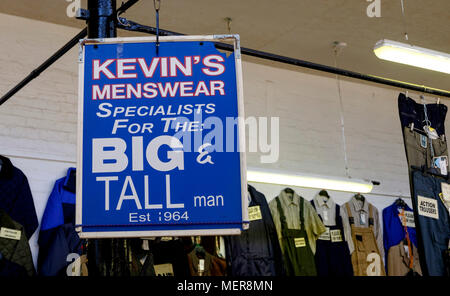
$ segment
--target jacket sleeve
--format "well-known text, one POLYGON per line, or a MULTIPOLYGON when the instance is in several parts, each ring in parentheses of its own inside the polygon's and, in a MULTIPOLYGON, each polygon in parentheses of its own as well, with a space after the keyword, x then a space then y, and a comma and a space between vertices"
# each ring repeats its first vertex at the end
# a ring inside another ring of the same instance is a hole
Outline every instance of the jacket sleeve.
POLYGON ((61 183, 57 180, 47 202, 42 221, 38 241, 39 248, 38 261, 38 275, 53 276, 58 274, 64 264, 66 264, 66 259, 68 252, 67 243, 61 227, 64 223, 64 219, 60 192, 59 188, 61 183))
POLYGON ((38 227, 38 220, 33 199, 32 195, 27 178, 23 174, 23 180, 19 186, 15 201, 10 214, 11 218, 12 218, 23 226, 25 231, 26 237, 29 240, 38 227))

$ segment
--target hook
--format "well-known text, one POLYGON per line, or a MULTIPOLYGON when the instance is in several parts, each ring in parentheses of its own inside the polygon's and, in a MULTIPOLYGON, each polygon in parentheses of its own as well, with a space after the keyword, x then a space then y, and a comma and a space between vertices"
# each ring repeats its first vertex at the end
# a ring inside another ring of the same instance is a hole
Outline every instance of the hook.
POLYGON ((159 16, 160 4, 160 0, 153 0, 155 12, 156 12, 156 55, 159 55, 159 16))

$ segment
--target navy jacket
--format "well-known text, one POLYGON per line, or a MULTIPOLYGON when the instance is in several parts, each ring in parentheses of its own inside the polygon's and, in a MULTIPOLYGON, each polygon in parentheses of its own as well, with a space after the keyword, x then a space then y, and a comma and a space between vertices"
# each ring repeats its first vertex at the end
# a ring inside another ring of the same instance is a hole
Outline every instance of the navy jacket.
POLYGON ((269 276, 284 275, 284 271, 282 255, 280 246, 272 216, 265 197, 262 193, 258 192, 254 187, 248 185, 248 190, 252 199, 249 206, 255 206, 259 205, 262 217, 262 219, 251 221, 249 229, 242 232, 240 236, 225 236, 226 252, 226 257, 229 271, 227 272, 232 276, 269 276))
POLYGON ((46 208, 42 219, 38 242, 39 246, 38 265, 38 274, 46 276, 66 275, 66 268, 70 262, 67 262, 67 256, 71 253, 77 253, 81 255, 81 247, 82 243, 78 235, 75 230, 75 183, 74 178, 75 168, 69 168, 66 176, 57 180, 47 202, 46 208))
POLYGON ((0 172, 0 209, 2 209, 15 221, 24 227, 27 239, 31 239, 30 238, 38 227, 38 221, 33 199, 27 178, 21 170, 12 165, 10 159, 0 155, 0 159, 2 164, 0 172))

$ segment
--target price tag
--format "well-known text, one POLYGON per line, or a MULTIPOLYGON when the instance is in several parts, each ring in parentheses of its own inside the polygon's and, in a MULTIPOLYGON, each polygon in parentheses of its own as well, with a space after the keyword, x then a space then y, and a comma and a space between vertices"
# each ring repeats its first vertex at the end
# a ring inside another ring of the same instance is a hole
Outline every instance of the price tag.
POLYGON ((441 190, 443 195, 443 199, 446 201, 450 201, 450 184, 442 182, 441 185, 441 190))
POLYGON ((294 238, 295 247, 297 248, 302 247, 306 247, 306 245, 305 238, 301 237, 302 238, 294 238))
POLYGON ((440 169, 440 173, 443 175, 447 175, 448 171, 447 172, 448 162, 448 157, 446 156, 439 156, 433 158, 433 167, 438 168, 440 169))
POLYGON ((328 242, 331 238, 330 237, 330 229, 329 227, 325 227, 326 229, 326 231, 320 235, 318 239, 323 240, 328 240, 328 242))
POLYGON ((338 229, 334 229, 336 230, 331 230, 330 233, 331 237, 331 241, 334 243, 335 242, 341 242, 343 241, 341 231, 338 229))
POLYGON ((149 244, 147 239, 143 239, 142 248, 143 250, 148 251, 149 249, 149 244))
POLYGON ((401 214, 399 214, 400 221, 401 219, 402 226, 411 227, 415 227, 414 213, 411 211, 406 211, 404 212, 404 216, 403 218, 401 214))
POLYGON ((253 206, 248 208, 249 221, 261 220, 262 218, 261 210, 259 205, 257 206, 253 206))
POLYGON ((200 259, 199 262, 198 270, 201 272, 203 272, 205 269, 205 261, 204 259, 200 259))
POLYGON ((174 274, 172 264, 168 263, 166 264, 164 264, 154 265, 154 268, 156 276, 174 276, 174 274))
POLYGON ((0 230, 0 237, 3 238, 16 240, 20 240, 21 235, 21 231, 4 227, 1 227, 0 230))

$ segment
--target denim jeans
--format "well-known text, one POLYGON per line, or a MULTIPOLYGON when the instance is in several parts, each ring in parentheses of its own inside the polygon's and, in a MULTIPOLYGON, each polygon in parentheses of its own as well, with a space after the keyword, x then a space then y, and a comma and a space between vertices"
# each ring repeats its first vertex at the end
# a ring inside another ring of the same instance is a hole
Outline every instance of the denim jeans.
POLYGON ((445 179, 427 174, 422 173, 421 171, 412 171, 413 190, 412 199, 415 217, 416 230, 418 235, 418 240, 421 265, 424 275, 435 276, 442 276, 446 275, 444 259, 444 251, 447 250, 450 236, 449 213, 439 196, 441 192, 441 182, 448 183, 445 179), (420 201, 426 198, 433 203, 437 203, 437 207, 436 211, 438 216, 438 220, 432 217, 426 216, 427 211, 420 207, 420 201))

